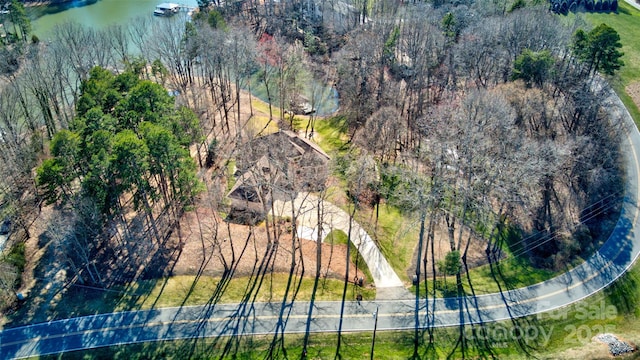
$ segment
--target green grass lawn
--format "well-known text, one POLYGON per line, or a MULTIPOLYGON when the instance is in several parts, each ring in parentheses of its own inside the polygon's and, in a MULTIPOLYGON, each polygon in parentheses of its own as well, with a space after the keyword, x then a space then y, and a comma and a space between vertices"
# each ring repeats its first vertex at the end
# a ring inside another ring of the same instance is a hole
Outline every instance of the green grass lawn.
POLYGON ((640 80, 640 46, 637 45, 640 38, 640 12, 627 3, 625 0, 619 2, 619 8, 618 13, 592 13, 582 14, 587 21, 594 26, 604 23, 616 30, 620 36, 622 47, 624 54, 623 60, 625 64, 619 73, 620 78, 625 86, 632 82, 640 80))
MULTIPOLYGON (((283 301, 288 277, 288 274, 266 273, 259 289, 248 290, 256 278, 242 277, 232 278, 227 284, 221 284, 221 278, 205 276, 198 278, 194 276, 179 276, 135 282, 128 286, 114 287, 109 290, 79 286, 72 286, 47 310, 51 319, 58 319, 102 313, 164 307, 199 305, 212 302, 227 303, 238 303, 249 293, 251 301, 283 301)), ((341 301, 344 284, 342 280, 321 277, 316 295, 316 301, 341 301)), ((294 299, 301 301, 311 300, 314 278, 294 278, 294 284, 301 280, 301 285, 294 299)), ((350 283, 347 289, 347 300, 354 300, 359 292, 366 301, 375 299, 375 287, 357 287, 350 283)), ((14 325, 30 323, 29 315, 20 313, 21 309, 12 316, 14 325)), ((288 299, 292 298, 292 290, 289 291, 288 299)), ((36 297, 30 301, 40 301, 36 297)))
MULTIPOLYGON (((333 157, 346 153, 348 140, 346 118, 341 116, 324 118, 316 119, 315 124, 315 131, 318 135, 314 139, 326 153, 333 157)), ((306 126, 305 122, 302 123, 306 126)))
MULTIPOLYGON (((510 258, 502 261, 495 266, 499 266, 504 278, 499 281, 503 289, 519 288, 535 284, 549 279, 558 274, 550 270, 541 269, 534 267, 527 259, 514 258, 510 258)), ((489 265, 484 265, 470 270, 470 276, 472 280, 473 288, 476 294, 491 293, 499 291, 498 284, 493 276, 489 265)), ((469 286, 466 282, 464 285, 466 293, 472 293, 469 286)))
POLYGON ((374 240, 389 264, 403 281, 409 281, 409 277, 407 271, 411 266, 414 253, 419 237, 419 223, 417 219, 402 213, 395 207, 382 204, 379 209, 379 213, 376 217, 376 209, 363 208, 356 213, 356 219, 374 240))
POLYGON ((633 117, 637 125, 640 125, 640 112, 637 106, 626 91, 625 87, 640 80, 640 12, 625 1, 621 0, 619 3, 619 8, 618 13, 590 13, 582 15, 588 23, 594 26, 604 23, 616 30, 620 36, 622 46, 624 65, 618 74, 619 79, 613 79, 612 85, 633 117))
MULTIPOLYGON (((504 257, 493 266, 493 272, 489 264, 470 269, 468 276, 472 279, 473 290, 476 294, 493 293, 498 291, 524 287, 538 283, 549 279, 570 268, 570 265, 559 271, 554 271, 534 266, 526 254, 524 244, 521 240, 521 236, 520 232, 507 226, 503 235, 505 242, 502 247, 504 257)), ((471 287, 466 281, 464 285, 466 293, 472 294, 471 287)))
MULTIPOLYGON (((591 337, 601 333, 613 333, 625 340, 636 344, 640 343, 640 286, 640 267, 637 263, 630 271, 613 284, 604 290, 582 301, 576 303, 568 307, 552 311, 533 317, 537 324, 554 332, 547 345, 548 349, 555 352, 564 351, 566 355, 574 350, 567 349, 576 349, 591 343, 591 337)), ((635 359, 640 358, 640 354, 636 354, 631 357, 622 357, 626 359, 631 358, 635 359)), ((564 358, 563 353, 559 353, 557 358, 564 358)), ((549 353, 540 350, 541 354, 549 353)))
MULTIPOLYGON (((170 341, 117 346, 95 349, 88 352, 72 352, 61 355, 47 356, 40 357, 40 359, 57 359, 61 360, 84 359, 124 359, 128 360, 151 359, 265 359, 269 345, 273 338, 269 336, 241 337, 238 342, 239 351, 234 350, 225 354, 224 348, 227 343, 227 338, 170 341)), ((412 338, 403 333, 386 333, 378 332, 375 350, 375 359, 401 360, 409 358, 412 350, 412 338)), ((372 333, 347 333, 342 336, 343 343, 340 353, 342 359, 368 359, 371 351, 372 333)), ((337 334, 313 334, 310 338, 308 349, 308 359, 334 359, 337 334)), ((274 355, 274 359, 301 359, 303 335, 293 334, 285 337, 282 344, 286 349, 286 357, 280 349, 279 357, 274 355)))
MULTIPOLYGON (((415 219, 400 212, 397 208, 383 204, 379 208, 379 213, 376 217, 376 209, 363 207, 356 212, 356 220, 376 242, 379 248, 391 266, 402 280, 408 281, 407 269, 410 267, 414 250, 418 240, 419 225, 415 219)), ((321 147, 330 155, 338 158, 345 155, 348 150, 348 137, 345 117, 332 117, 324 119, 320 119, 316 121, 315 129, 318 134, 316 139, 321 147)), ((346 184, 341 182, 338 186, 332 188, 330 200, 338 205, 346 198, 345 192, 346 184)), ((343 207, 344 211, 349 211, 343 207)))
MULTIPOLYGON (((500 268, 503 276, 498 280, 494 277, 488 264, 471 269, 468 274, 462 274, 462 281, 465 294, 470 295, 474 294, 479 295, 492 293, 529 286, 552 278, 559 274, 549 270, 535 268, 527 259, 517 259, 511 258, 494 265, 494 269, 500 268), (471 280, 471 286, 469 283, 469 277, 471 280)), ((455 287, 456 281, 456 276, 438 276, 436 280, 436 297, 448 297, 457 296, 457 292, 455 287)), ((427 296, 424 286, 420 286, 420 293, 423 298, 427 296)), ((415 293, 416 286, 411 286, 410 293, 415 293)), ((432 279, 430 275, 428 287, 432 286, 432 279)), ((430 287, 428 297, 432 297, 432 289, 430 287)))
MULTIPOLYGON (((154 285, 148 295, 136 301, 136 306, 143 308, 176 306, 185 301, 185 305, 195 305, 207 303, 218 288, 221 278, 213 277, 201 277, 192 289, 194 282, 194 276, 176 276, 170 278, 154 281, 154 285)), ((266 274, 262 286, 255 299, 257 302, 280 301, 284 298, 288 274, 266 274)), ((233 278, 225 288, 218 301, 224 303, 240 302, 246 294, 251 279, 246 277, 233 278)), ((333 279, 321 279, 315 300, 340 300, 342 295, 344 281, 333 279)), ((307 300, 311 299, 314 278, 302 278, 302 284, 296 296, 297 300, 307 300)), ((375 289, 367 288, 357 289, 350 285, 348 292, 348 298, 355 298, 355 291, 361 291, 365 299, 375 299, 375 289)), ((294 281, 300 281, 299 277, 294 281)), ((289 293, 288 298, 293 294, 289 293)))
MULTIPOLYGON (((350 250, 350 258, 353 263, 356 264, 359 270, 363 271, 365 278, 365 284, 373 284, 373 278, 369 269, 364 259, 356 248, 353 243, 349 242, 350 250)), ((325 243, 334 244, 342 244, 346 245, 348 241, 348 236, 343 231, 339 230, 332 230, 326 237, 324 241, 325 243)))

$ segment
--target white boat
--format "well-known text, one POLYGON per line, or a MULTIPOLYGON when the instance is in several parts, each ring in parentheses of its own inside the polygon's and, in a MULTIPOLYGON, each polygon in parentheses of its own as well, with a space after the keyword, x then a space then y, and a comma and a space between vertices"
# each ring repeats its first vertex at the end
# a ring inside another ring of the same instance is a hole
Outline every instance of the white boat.
POLYGON ((162 3, 158 5, 157 5, 153 13, 156 16, 172 16, 178 12, 180 8, 180 5, 175 3, 162 3))

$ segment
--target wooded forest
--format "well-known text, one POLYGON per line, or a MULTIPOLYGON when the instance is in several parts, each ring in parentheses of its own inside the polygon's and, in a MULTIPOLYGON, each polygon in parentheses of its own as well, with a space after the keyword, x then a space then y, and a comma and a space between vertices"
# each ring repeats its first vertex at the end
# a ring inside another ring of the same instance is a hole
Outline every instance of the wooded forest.
MULTIPOLYGON (((70 23, 58 25, 45 41, 32 35, 22 4, 6 0, 0 7, 11 9, 10 16, 0 15, 6 35, 0 48, 0 182, 0 213, 13 224, 12 245, 26 241, 34 235, 33 223, 47 210, 47 241, 57 263, 68 271, 69 282, 106 288, 144 278, 172 275, 169 263, 183 244, 168 241, 179 232, 184 214, 206 207, 215 215, 202 225, 201 238, 209 244, 223 276, 231 276, 241 253, 229 255, 220 250, 229 231, 227 194, 235 180, 230 169, 251 141, 276 129, 294 131, 311 143, 318 137, 318 123, 330 121, 340 124, 345 143, 330 154, 328 186, 313 188, 320 199, 328 198, 336 182, 348 201, 344 206, 353 219, 363 210, 389 206, 416 220, 415 262, 397 271, 414 280, 416 296, 436 296, 442 274, 456 277, 445 290, 451 296, 464 296, 463 282, 471 282, 467 260, 470 238, 480 239, 485 249, 485 262, 499 273, 499 262, 508 257, 524 258, 536 267, 557 271, 593 252, 612 230, 621 208, 623 171, 620 146, 624 125, 607 111, 604 83, 622 66, 619 35, 605 24, 590 29, 578 16, 572 22, 549 11, 547 2, 448 0, 400 2, 384 0, 199 1, 199 11, 187 22, 143 17, 130 27, 113 26, 101 31, 70 23), (312 81, 334 87, 339 95, 339 111, 329 116, 296 116, 289 110, 312 81), (268 120, 256 128, 256 107, 247 94, 259 86, 267 90, 268 120), (437 241, 445 241, 450 256, 443 262, 433 254, 437 241), (441 228, 446 238, 436 239, 441 228)), ((304 275, 315 274, 314 295, 322 269, 305 269, 299 238, 281 231, 281 220, 268 216, 248 225, 248 238, 229 240, 244 245, 264 226, 269 245, 258 265, 247 300, 262 285, 259 274, 272 270, 270 254, 283 248, 291 252, 288 291, 283 302, 295 299, 296 286, 304 275)), ((280 196, 293 201, 299 193, 294 172, 270 154, 270 173, 251 173, 257 196, 280 196)), ((21 286, 19 266, 4 259, 1 283, 3 306, 11 306, 13 291, 21 286)), ((416 354, 428 354, 434 341, 428 330, 416 335, 416 354)), ((284 351, 283 333, 276 332, 267 358, 275 358, 284 351)), ((288 220, 294 229, 301 210, 291 208, 288 220)), ((272 202, 261 199, 264 214, 273 213, 272 202)), ((354 282, 347 266, 343 300, 347 300, 347 283, 354 282)), ((461 329, 457 351, 468 349, 461 329)), ((229 339, 228 352, 239 346, 240 339, 229 339)))

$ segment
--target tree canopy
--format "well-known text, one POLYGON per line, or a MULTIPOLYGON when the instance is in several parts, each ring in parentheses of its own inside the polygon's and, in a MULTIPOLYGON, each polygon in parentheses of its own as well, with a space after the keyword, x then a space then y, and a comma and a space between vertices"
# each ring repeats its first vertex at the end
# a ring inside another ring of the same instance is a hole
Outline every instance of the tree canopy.
POLYGON ((81 86, 82 93, 77 106, 77 115, 69 130, 62 130, 56 133, 51 142, 51 158, 44 161, 37 171, 37 182, 47 202, 68 201, 72 195, 92 198, 104 214, 113 214, 119 197, 126 193, 133 195, 134 205, 149 208, 161 195, 165 204, 182 208, 190 198, 198 192, 200 187, 195 175, 195 165, 189 155, 188 146, 198 139, 199 121, 190 109, 174 107, 173 100, 162 86, 147 80, 140 80, 132 73, 126 72, 117 76, 102 68, 96 67, 90 71, 90 76, 81 86))
POLYGON ((31 23, 27 15, 23 5, 20 1, 16 0, 11 0, 8 4, 9 18, 13 26, 14 32, 12 35, 16 38, 14 39, 19 39, 23 42, 27 42, 28 38, 32 31, 31 27, 31 23))
POLYGON ((554 62, 553 58, 549 51, 545 50, 546 51, 535 52, 528 49, 525 49, 519 57, 515 59, 512 79, 522 79, 529 88, 533 83, 537 87, 542 87, 542 85, 548 76, 550 69, 554 62))
POLYGON ((581 29, 576 31, 573 38, 573 50, 574 54, 577 58, 588 66, 589 71, 600 71, 608 75, 612 75, 625 64, 620 58, 625 54, 619 50, 622 46, 619 35, 614 29, 603 23, 587 33, 581 29))

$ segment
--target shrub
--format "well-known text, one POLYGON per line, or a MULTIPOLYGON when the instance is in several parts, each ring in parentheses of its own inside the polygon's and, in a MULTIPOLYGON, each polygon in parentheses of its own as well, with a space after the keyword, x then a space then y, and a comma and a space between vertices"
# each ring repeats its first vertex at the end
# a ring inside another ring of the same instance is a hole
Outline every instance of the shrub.
POLYGON ((25 245, 23 242, 19 242, 12 247, 9 253, 6 258, 6 262, 16 267, 20 274, 24 269, 26 263, 25 252, 25 245))

